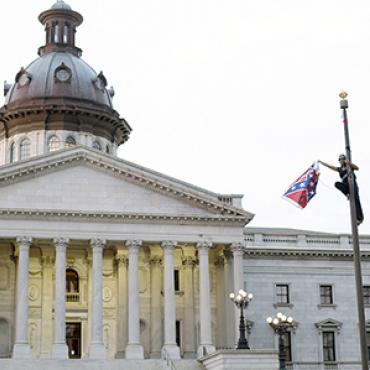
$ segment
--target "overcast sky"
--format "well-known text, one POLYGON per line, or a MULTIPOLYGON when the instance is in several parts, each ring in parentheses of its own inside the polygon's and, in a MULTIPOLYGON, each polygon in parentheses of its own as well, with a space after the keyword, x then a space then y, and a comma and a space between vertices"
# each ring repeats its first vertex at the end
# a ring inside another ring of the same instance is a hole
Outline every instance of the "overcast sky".
MULTIPOLYGON (((332 186, 338 175, 323 167, 317 195, 303 212, 280 197, 286 189, 313 161, 320 159, 335 164, 339 153, 344 151, 343 127, 341 123, 338 94, 343 88, 349 91, 349 120, 354 162, 360 166, 358 177, 365 217, 360 232, 370 234, 370 4, 367 0, 281 0, 120 0, 69 0, 69 4, 86 18, 77 33, 77 45, 84 50, 83 59, 98 71, 102 70, 115 90, 114 106, 133 128, 130 140, 119 149, 120 157, 216 192, 245 194, 243 207, 256 215, 250 226, 280 227, 342 232, 350 232, 348 201, 332 186)), ((38 14, 52 5, 50 0, 14 0, 0 2, 1 36, 0 80, 12 81, 21 66, 26 67, 36 56, 36 49, 44 43, 44 30, 37 20, 38 14)))

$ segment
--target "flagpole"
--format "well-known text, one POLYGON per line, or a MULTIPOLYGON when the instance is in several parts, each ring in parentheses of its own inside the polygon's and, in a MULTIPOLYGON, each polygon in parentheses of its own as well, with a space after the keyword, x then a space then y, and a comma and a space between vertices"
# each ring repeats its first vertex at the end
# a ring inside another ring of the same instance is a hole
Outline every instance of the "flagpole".
MULTIPOLYGON (((364 307, 363 291, 361 267, 361 256, 360 251, 355 200, 355 185, 353 171, 351 166, 348 166, 348 175, 350 203, 350 208, 352 232, 352 237, 353 257, 355 277, 357 301, 358 317, 360 342, 362 370, 369 370, 368 360, 368 352, 366 340, 366 327, 364 307)), ((345 92, 341 92, 339 96, 341 97, 340 106, 343 112, 343 119, 345 142, 347 160, 351 163, 352 162, 349 135, 348 120, 347 116, 348 102, 347 98, 348 94, 345 92)))

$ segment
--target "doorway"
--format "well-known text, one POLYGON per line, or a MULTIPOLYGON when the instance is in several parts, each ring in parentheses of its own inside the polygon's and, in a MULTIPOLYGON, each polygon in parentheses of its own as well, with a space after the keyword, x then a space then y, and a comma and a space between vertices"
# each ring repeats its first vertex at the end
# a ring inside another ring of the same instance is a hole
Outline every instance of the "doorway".
POLYGON ((80 359, 81 357, 81 323, 66 323, 66 341, 68 348, 69 359, 80 359))

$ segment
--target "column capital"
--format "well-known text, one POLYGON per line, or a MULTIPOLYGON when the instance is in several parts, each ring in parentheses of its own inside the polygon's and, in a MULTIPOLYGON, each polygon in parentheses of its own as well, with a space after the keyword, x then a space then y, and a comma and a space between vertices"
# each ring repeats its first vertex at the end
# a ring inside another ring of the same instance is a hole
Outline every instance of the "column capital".
POLYGON ((230 245, 230 248, 233 253, 233 254, 237 252, 241 252, 244 253, 245 249, 244 243, 240 242, 235 242, 230 245))
POLYGON ((62 251, 66 249, 68 245, 69 241, 69 239, 68 238, 60 237, 58 238, 54 238, 53 241, 56 248, 58 250, 62 251))
POLYGON ((24 236, 19 236, 16 238, 16 242, 21 249, 28 249, 30 246, 32 242, 32 237, 24 236))
POLYGON ((131 251, 136 251, 138 252, 142 244, 142 241, 140 240, 126 240, 125 244, 129 249, 131 251))
POLYGON ((177 241, 172 241, 168 240, 166 241, 162 241, 161 245, 162 247, 165 251, 168 250, 173 250, 177 245, 177 241))
POLYGON ((198 241, 196 245, 198 250, 201 251, 205 251, 209 252, 208 251, 212 246, 213 245, 211 241, 207 241, 206 240, 202 241, 198 241))
POLYGON ((162 264, 162 260, 161 256, 160 256, 155 255, 150 258, 150 265, 155 266, 156 266, 160 267, 162 264))
POLYGON ((95 249, 100 250, 102 250, 104 248, 106 241, 106 240, 98 238, 95 238, 90 240, 90 244, 93 250, 95 249))
POLYGON ((122 265, 127 267, 128 265, 128 259, 127 255, 123 255, 119 254, 120 255, 116 255, 115 258, 116 262, 118 265, 122 265))
POLYGON ((219 266, 222 267, 224 266, 226 262, 225 260, 225 256, 223 255, 218 255, 215 260, 214 262, 215 266, 219 266))
POLYGON ((193 268, 197 263, 197 258, 194 256, 183 256, 181 262, 182 260, 182 266, 184 266, 186 268, 193 268))

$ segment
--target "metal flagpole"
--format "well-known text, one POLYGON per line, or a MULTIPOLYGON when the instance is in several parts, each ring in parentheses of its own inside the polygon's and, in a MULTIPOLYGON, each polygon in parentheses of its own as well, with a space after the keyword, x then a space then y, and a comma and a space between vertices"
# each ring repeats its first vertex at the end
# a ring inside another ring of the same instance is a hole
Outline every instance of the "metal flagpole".
MULTIPOLYGON (((353 257, 355 276, 357 303, 361 353, 362 370, 369 370, 368 359, 368 352, 366 340, 366 327, 364 307, 363 290, 361 268, 361 257, 359 243, 359 239, 355 201, 355 185, 352 167, 348 165, 348 179, 349 185, 350 207, 352 234, 353 257)), ((352 160, 351 155, 347 114, 348 102, 346 99, 348 95, 346 92, 341 92, 339 96, 341 97, 340 106, 343 112, 343 118, 345 141, 347 161, 348 160, 350 164, 352 160)))

